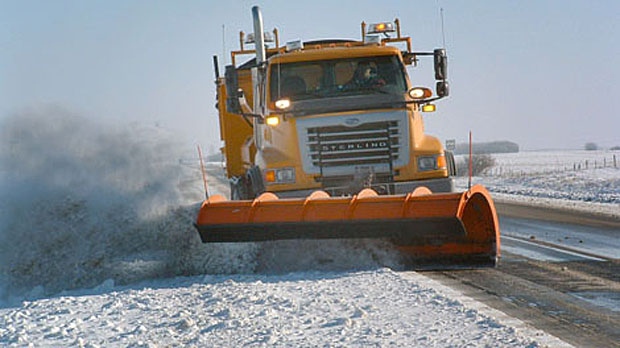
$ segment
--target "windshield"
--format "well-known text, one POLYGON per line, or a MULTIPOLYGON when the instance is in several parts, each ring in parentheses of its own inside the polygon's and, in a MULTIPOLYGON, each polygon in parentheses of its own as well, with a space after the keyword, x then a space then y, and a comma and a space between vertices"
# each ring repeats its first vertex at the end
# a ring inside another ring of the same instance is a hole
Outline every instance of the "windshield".
POLYGON ((276 64, 272 65, 270 80, 270 90, 271 102, 286 97, 293 101, 377 93, 396 94, 402 94, 406 92, 406 83, 403 66, 396 55, 389 56, 364 57, 344 59, 276 64))

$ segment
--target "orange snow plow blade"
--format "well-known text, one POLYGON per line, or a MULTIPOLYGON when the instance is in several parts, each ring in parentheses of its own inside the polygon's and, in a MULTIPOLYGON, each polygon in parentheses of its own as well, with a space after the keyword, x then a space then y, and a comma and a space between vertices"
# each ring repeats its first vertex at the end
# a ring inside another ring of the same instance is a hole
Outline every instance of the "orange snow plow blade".
POLYGON ((317 191, 308 197, 300 199, 279 199, 275 194, 265 193, 254 200, 230 201, 219 195, 212 196, 202 204, 196 226, 204 243, 231 242, 249 242, 294 239, 325 239, 380 238, 388 239, 401 251, 415 258, 443 261, 456 259, 468 263, 471 259, 478 263, 494 265, 499 255, 500 241, 498 221, 494 205, 488 192, 483 186, 477 185, 462 193, 444 193, 434 194, 426 188, 420 188, 406 195, 379 195, 374 191, 367 188, 354 197, 331 197, 323 191, 317 191))

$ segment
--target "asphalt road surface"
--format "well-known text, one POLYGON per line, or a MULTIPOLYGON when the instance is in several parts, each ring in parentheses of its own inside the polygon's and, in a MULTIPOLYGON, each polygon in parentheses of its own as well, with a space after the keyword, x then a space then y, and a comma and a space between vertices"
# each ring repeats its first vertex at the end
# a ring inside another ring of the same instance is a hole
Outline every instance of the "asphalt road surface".
POLYGON ((426 272, 428 276, 456 289, 473 298, 578 347, 620 347, 620 237, 620 221, 594 215, 556 209, 544 209, 512 204, 497 204, 502 234, 502 257, 498 267, 490 269, 426 272))

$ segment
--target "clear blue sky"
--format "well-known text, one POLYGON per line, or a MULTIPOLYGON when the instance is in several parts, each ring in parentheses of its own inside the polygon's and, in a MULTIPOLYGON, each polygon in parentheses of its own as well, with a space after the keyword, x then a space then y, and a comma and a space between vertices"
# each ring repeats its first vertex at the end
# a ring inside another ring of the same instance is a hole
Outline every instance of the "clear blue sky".
MULTIPOLYGON (((279 28, 281 40, 329 38, 360 38, 360 21, 401 20, 403 33, 412 35, 415 50, 429 50, 442 45, 439 7, 443 8, 449 63, 450 97, 438 103, 438 112, 426 116, 427 132, 464 142, 470 129, 478 141, 513 140, 525 149, 580 148, 587 142, 595 142, 604 148, 620 144, 620 1, 559 1, 463 1, 459 0, 375 1, 244 1, 164 1, 0 0, 0 118, 24 109, 50 103, 63 106, 85 116, 119 123, 136 121, 176 130, 188 142, 213 147, 219 143, 212 56, 238 47, 238 30, 252 31, 251 6, 258 4, 262 8, 266 29, 279 28)), ((432 69, 429 64, 419 69, 432 69)))

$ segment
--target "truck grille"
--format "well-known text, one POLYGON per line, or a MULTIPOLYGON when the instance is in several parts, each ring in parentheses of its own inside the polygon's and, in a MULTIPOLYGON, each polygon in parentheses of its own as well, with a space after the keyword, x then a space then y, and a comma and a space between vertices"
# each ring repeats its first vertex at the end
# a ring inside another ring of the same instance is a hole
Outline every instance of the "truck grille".
POLYGON ((381 121, 377 122, 365 123, 356 127, 350 127, 339 125, 307 128, 307 139, 308 153, 311 159, 312 165, 321 168, 328 168, 352 166, 359 166, 383 163, 388 164, 392 163, 399 158, 400 139, 399 128, 399 121, 381 121))

